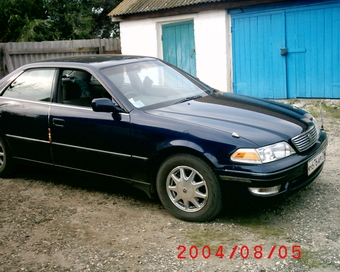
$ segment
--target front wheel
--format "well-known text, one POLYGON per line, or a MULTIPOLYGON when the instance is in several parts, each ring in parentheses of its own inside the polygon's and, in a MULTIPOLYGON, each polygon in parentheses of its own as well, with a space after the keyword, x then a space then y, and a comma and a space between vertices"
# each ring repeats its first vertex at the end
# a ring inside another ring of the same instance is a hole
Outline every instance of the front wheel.
POLYGON ((213 218, 221 211, 222 207, 221 192, 218 180, 210 167, 202 160, 192 155, 180 154, 168 158, 160 167, 157 176, 156 185, 158 194, 161 201, 164 206, 171 214, 180 219, 188 221, 194 221, 198 222, 207 221, 213 218))

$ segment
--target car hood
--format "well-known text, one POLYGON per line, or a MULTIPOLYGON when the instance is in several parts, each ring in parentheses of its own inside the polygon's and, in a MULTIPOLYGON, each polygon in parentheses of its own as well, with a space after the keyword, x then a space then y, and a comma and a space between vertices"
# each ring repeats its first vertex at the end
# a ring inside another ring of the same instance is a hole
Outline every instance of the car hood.
POLYGON ((268 100, 253 98, 229 93, 222 95, 210 95, 202 97, 198 99, 148 111, 149 114, 155 115, 187 123, 187 131, 194 130, 201 128, 205 128, 214 131, 220 131, 231 134, 237 134, 241 138, 246 139, 259 146, 263 146, 284 140, 288 141, 292 138, 298 135, 308 127, 312 121, 306 116, 307 112, 289 105, 268 100))

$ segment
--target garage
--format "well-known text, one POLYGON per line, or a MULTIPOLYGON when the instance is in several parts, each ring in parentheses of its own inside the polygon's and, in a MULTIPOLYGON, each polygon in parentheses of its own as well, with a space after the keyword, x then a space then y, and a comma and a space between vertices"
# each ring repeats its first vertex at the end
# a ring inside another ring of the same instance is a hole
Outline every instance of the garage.
POLYGON ((233 88, 235 93, 256 96, 256 97, 277 99, 284 98, 340 98, 340 1, 324 1, 306 5, 306 1, 287 5, 274 5, 266 7, 255 7, 230 10, 232 25, 233 88))
POLYGON ((196 63, 195 50, 194 27, 194 23, 193 20, 181 22, 176 23, 162 24, 162 31, 163 59, 168 62, 182 69, 192 75, 196 77, 196 63))

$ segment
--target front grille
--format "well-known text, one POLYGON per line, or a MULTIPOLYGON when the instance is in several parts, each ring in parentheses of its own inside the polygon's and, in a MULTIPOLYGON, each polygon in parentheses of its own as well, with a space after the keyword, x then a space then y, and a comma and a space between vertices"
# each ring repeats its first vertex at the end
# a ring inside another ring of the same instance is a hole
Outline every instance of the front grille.
POLYGON ((317 130, 315 126, 313 126, 305 132, 293 138, 292 137, 292 141, 295 146, 298 150, 300 152, 302 152, 308 149, 314 145, 318 139, 317 140, 318 135, 317 130))

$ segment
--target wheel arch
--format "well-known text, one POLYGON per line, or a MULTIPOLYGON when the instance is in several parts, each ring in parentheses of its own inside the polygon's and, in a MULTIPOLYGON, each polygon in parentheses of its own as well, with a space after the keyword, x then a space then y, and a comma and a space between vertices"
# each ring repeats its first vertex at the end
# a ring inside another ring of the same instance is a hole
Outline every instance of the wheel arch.
POLYGON ((215 166, 209 158, 210 154, 209 153, 205 153, 203 149, 195 143, 189 142, 178 141, 174 141, 172 144, 161 150, 149 161, 150 168, 150 172, 151 194, 157 194, 156 189, 156 177, 159 169, 163 162, 168 158, 174 155, 179 154, 187 154, 195 156, 199 158, 209 165, 213 170, 215 166))
POLYGON ((8 142, 6 137, 4 137, 2 132, 0 132, 0 147, 1 151, 0 160, 1 160, 0 165, 0 174, 2 177, 6 177, 13 173, 14 169, 14 167, 12 155, 12 151, 10 146, 8 142))
POLYGON ((0 130, 0 137, 4 142, 7 146, 7 148, 10 150, 7 150, 11 153, 9 154, 12 154, 12 148, 5 134, 6 133, 2 133, 4 132, 0 130))

